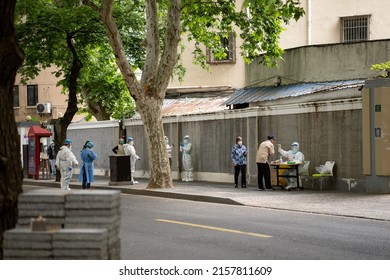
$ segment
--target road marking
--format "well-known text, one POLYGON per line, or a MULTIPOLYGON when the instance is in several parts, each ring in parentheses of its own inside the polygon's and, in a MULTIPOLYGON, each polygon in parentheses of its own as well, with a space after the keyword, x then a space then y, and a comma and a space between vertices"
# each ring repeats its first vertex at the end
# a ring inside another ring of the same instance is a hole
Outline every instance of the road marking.
POLYGON ((248 232, 241 231, 239 230, 235 230, 218 227, 209 226, 205 225, 189 223, 177 221, 161 219, 157 219, 155 220, 161 222, 177 224, 186 226, 195 227, 211 230, 226 232, 231 233, 239 234, 257 237, 264 238, 272 238, 272 236, 267 235, 263 234, 248 232))

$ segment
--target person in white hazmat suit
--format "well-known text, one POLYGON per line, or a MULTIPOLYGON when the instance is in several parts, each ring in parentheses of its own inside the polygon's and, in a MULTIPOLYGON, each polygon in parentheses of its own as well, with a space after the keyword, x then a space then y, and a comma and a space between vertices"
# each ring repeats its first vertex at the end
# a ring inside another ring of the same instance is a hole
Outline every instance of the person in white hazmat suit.
MULTIPOLYGON (((291 150, 287 151, 286 151, 282 149, 280 143, 278 146, 278 151, 283 157, 287 158, 288 162, 303 163, 304 161, 304 155, 299 149, 299 143, 294 141, 291 145, 291 150)), ((292 178, 288 177, 287 180, 289 184, 287 185, 286 189, 289 190, 293 188, 296 188, 297 186, 296 178, 292 178)), ((289 173, 289 175, 295 175, 295 170, 289 173)), ((302 185, 301 183, 300 181, 300 185, 302 185)))
POLYGON ((124 149, 125 155, 130 155, 130 168, 132 184, 138 184, 138 181, 135 181, 134 177, 136 161, 141 159, 136 153, 136 151, 134 147, 134 141, 132 137, 128 137, 127 139, 127 143, 122 145, 124 149))
POLYGON ((182 152, 182 160, 184 172, 184 177, 183 175, 182 181, 187 181, 185 182, 193 181, 193 175, 192 156, 191 157, 192 149, 192 145, 190 141, 190 136, 186 135, 183 140, 183 143, 180 144, 180 152, 182 152))
POLYGON ((168 158, 170 166, 171 168, 172 166, 172 152, 174 145, 169 143, 169 139, 166 135, 164 138, 165 138, 167 153, 168 158))
POLYGON ((73 170, 73 165, 74 165, 78 166, 78 162, 75 156, 71 150, 72 145, 72 141, 69 139, 64 140, 64 144, 60 149, 56 157, 56 163, 55 163, 57 170, 59 170, 61 174, 61 180, 60 182, 61 190, 70 190, 69 186, 71 178, 72 178, 73 170))

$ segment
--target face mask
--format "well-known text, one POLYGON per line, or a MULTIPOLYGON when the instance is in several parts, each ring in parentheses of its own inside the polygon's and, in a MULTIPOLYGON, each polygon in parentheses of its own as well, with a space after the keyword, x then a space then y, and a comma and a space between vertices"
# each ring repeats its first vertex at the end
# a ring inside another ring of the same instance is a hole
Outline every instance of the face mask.
POLYGON ((295 146, 293 146, 292 149, 293 153, 297 153, 299 151, 299 147, 295 146))
POLYGON ((240 146, 242 146, 243 142, 244 141, 239 141, 236 143, 240 146))

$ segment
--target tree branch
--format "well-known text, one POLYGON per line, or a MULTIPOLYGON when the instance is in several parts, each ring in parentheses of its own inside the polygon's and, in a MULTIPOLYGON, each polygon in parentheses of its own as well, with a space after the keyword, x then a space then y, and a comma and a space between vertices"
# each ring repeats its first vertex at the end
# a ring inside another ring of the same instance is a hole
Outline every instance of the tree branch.
POLYGON ((145 0, 146 10, 147 29, 146 40, 146 59, 141 82, 144 86, 144 88, 149 88, 152 84, 156 84, 157 74, 157 69, 159 58, 160 51, 159 40, 157 4, 155 0, 145 0))
POLYGON ((164 98, 166 89, 168 85, 171 74, 177 62, 178 58, 178 45, 180 41, 181 29, 181 17, 180 0, 170 0, 170 5, 168 13, 168 18, 166 35, 165 40, 165 46, 160 63, 158 69, 158 76, 159 80, 158 85, 158 91, 162 98, 164 98))
POLYGON ((82 0, 82 3, 87 6, 89 7, 99 14, 101 14, 101 8, 96 5, 96 4, 89 0, 82 0))
POLYGON ((114 52, 117 64, 124 78, 126 85, 131 96, 136 100, 142 97, 141 92, 142 92, 134 72, 127 59, 124 49, 120 34, 117 26, 112 16, 113 0, 102 0, 102 6, 98 7, 93 3, 89 0, 83 0, 83 3, 98 12, 102 18, 102 20, 106 29, 109 40, 114 52))

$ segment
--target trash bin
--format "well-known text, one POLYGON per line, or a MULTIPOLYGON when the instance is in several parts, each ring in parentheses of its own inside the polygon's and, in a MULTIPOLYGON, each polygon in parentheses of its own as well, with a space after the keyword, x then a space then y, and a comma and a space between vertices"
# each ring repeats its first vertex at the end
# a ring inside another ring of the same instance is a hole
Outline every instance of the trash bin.
POLYGON ((109 184, 112 185, 128 184, 131 182, 130 161, 130 156, 126 155, 124 156, 109 156, 110 160, 110 180, 109 184))

